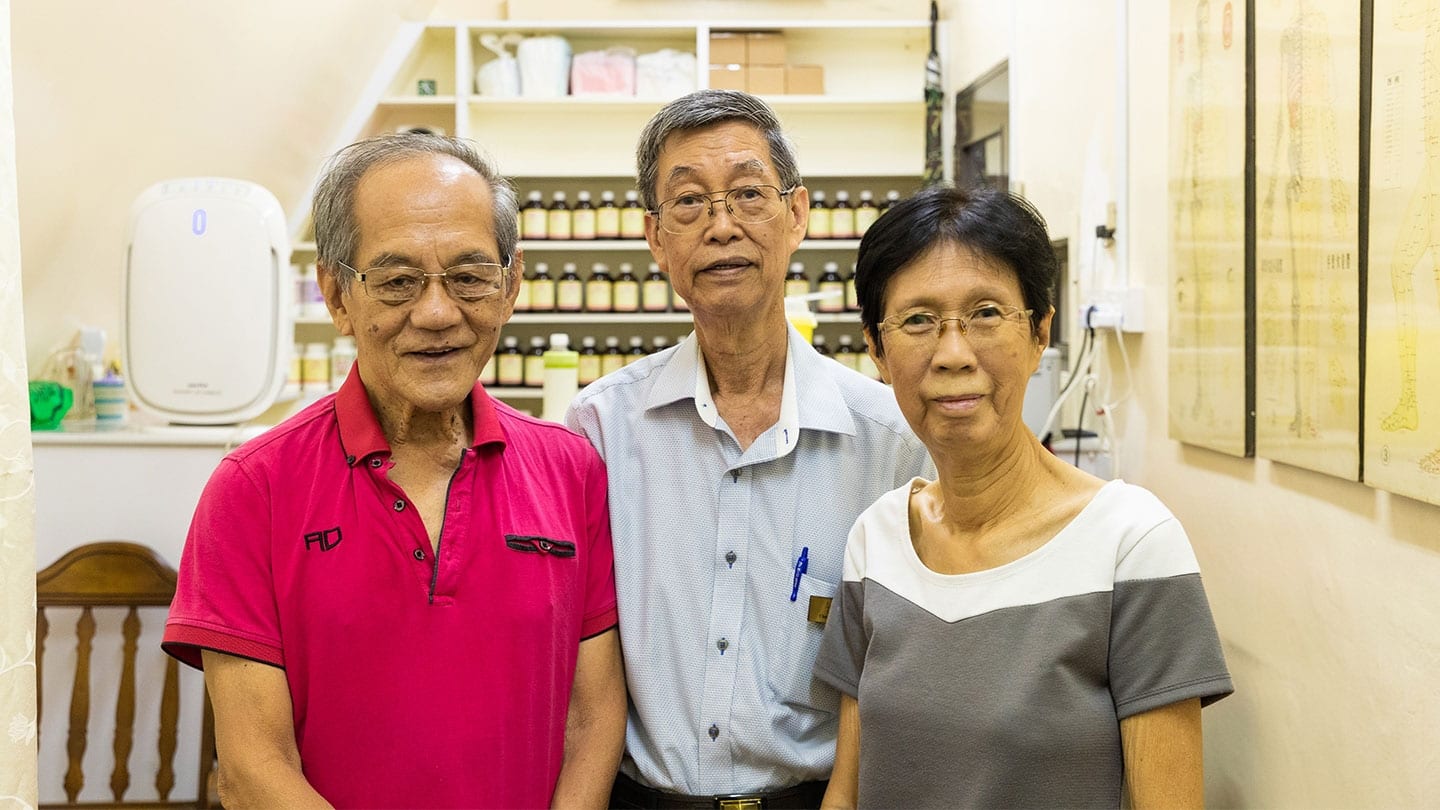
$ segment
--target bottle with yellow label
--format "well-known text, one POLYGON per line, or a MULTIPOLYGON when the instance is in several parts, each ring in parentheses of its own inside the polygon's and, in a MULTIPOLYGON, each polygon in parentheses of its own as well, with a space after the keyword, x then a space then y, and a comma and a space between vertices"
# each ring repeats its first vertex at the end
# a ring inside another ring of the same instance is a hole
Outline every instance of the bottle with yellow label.
POLYGON ((811 204, 806 235, 808 238, 827 239, 832 236, 831 221, 831 210, 826 201, 826 195, 824 191, 816 190, 811 193, 811 204))
POLYGON ((828 313, 836 313, 844 311, 845 305, 845 283, 838 271, 838 263, 831 261, 826 261, 823 266, 823 272, 818 280, 817 292, 825 296, 819 299, 817 303, 818 311, 828 313))
POLYGON ((572 238, 578 240, 592 240, 597 238, 597 212, 590 200, 590 191, 578 191, 577 196, 577 201, 571 213, 572 221, 572 238))
POLYGON ((831 237, 837 239, 851 239, 856 237, 856 209, 850 205, 848 191, 838 189, 835 193, 835 203, 831 210, 831 237))
POLYGON ((619 266, 620 276, 614 281, 613 296, 613 311, 631 313, 640 311, 640 284, 633 272, 633 265, 628 262, 622 262, 619 266))
POLYGON ((605 376, 621 369, 626 364, 625 357, 620 348, 619 337, 611 335, 606 337, 605 344, 605 349, 600 359, 600 365, 601 376, 605 376))
POLYGON ((874 205, 872 192, 868 190, 861 190, 859 204, 854 213, 856 237, 862 237, 879 216, 879 209, 874 205))
POLYGON ((543 240, 547 238, 547 231, 548 213, 544 205, 541 192, 537 190, 529 191, 528 199, 521 212, 521 238, 528 240, 543 240))
POLYGON ((642 309, 646 312, 663 312, 669 309, 671 292, 669 282, 659 269, 658 264, 652 262, 649 266, 649 272, 643 284, 642 297, 642 309))
POLYGON ((601 356, 596 347, 596 339, 591 336, 584 336, 581 342, 581 347, 578 354, 578 384, 584 386, 593 382, 601 376, 601 356))
POLYGON ((563 312, 579 312, 583 310, 584 285, 578 274, 575 262, 566 262, 562 267, 562 273, 556 284, 556 310, 563 312))
POLYGON ((602 192, 600 205, 596 210, 596 239, 620 239, 621 231, 620 220, 622 210, 615 205, 613 191, 606 190, 602 192))
POLYGON ((502 347, 497 355, 496 380, 500 386, 520 386, 524 384, 524 356, 519 347, 517 336, 506 336, 503 340, 502 347))
POLYGON ((544 356, 546 348, 546 338, 537 336, 531 338, 530 349, 524 354, 524 386, 538 388, 543 385, 545 367, 544 356))
POLYGON ((644 211, 638 200, 638 192, 634 189, 626 191, 624 207, 620 210, 620 233, 622 239, 645 239, 644 211))
POLYGON ((592 267, 592 272, 585 286, 585 310, 591 312, 613 312, 613 298, 614 284, 606 264, 596 262, 592 267))
POLYGON ((568 240, 572 238, 572 213, 566 202, 566 193, 562 191, 555 191, 552 196, 552 202, 547 212, 547 238, 554 240, 568 240))
POLYGON ((553 312, 556 307, 556 280, 548 273, 548 264, 544 262, 538 262, 534 273, 530 281, 530 312, 553 312))
POLYGON ((784 295, 788 297, 808 295, 811 291, 809 281, 805 273, 805 268, 802 262, 792 262, 785 280, 784 289, 784 295))

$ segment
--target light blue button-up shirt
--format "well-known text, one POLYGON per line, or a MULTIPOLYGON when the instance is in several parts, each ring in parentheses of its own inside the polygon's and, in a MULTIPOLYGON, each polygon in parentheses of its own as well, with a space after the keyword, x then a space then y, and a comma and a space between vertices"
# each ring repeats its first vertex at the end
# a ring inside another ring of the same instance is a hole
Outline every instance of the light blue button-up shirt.
POLYGON ((791 328, 779 421, 742 452, 733 434, 716 412, 696 335, 601 379, 582 391, 567 415, 567 424, 587 437, 606 460, 623 652, 631 701, 623 772, 659 790, 694 795, 765 791, 828 777, 833 764, 839 694, 810 674, 824 627, 807 620, 810 596, 832 597, 841 578, 845 540, 856 517, 878 497, 917 476, 933 477, 933 464, 899 412, 889 389, 817 353, 791 328), (797 561, 804 554, 807 568, 797 577, 797 561))

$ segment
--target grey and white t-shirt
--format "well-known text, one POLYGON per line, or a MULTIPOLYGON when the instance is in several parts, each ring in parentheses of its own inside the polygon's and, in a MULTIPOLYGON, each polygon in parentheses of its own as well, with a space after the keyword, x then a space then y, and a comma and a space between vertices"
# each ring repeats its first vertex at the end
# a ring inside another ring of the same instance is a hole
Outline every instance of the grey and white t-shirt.
POLYGON ((861 719, 860 807, 1119 807, 1123 773, 1118 720, 1195 696, 1206 705, 1233 692, 1193 552, 1178 519, 1148 490, 1116 480, 1106 484, 1066 527, 1042 547, 1004 566, 971 574, 943 575, 923 566, 909 537, 908 503, 915 482, 886 494, 859 517, 848 539, 842 584, 833 605, 815 668, 815 677, 858 699, 861 719))

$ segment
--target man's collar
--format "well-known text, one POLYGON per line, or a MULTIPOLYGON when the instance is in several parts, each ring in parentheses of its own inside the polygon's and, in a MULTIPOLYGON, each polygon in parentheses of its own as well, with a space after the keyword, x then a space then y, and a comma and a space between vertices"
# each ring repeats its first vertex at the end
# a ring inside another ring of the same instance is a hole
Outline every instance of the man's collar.
MULTIPOLYGON (((357 362, 335 396, 335 410, 342 443, 347 456, 358 461, 376 453, 389 454, 391 448, 369 400, 357 362)), ((488 444, 498 444, 503 449, 506 442, 506 433, 497 416, 494 403, 478 381, 471 391, 470 400, 473 416, 473 448, 488 444)))
MULTIPOLYGON (((786 422, 787 412, 794 414, 799 428, 822 430, 854 436, 855 425, 840 389, 823 364, 835 361, 816 352, 792 326, 787 326, 787 350, 785 383, 782 395, 781 422, 786 422)), ((679 344, 666 365, 657 375, 645 402, 647 410, 687 399, 693 399, 698 415, 713 427, 715 423, 715 410, 697 334, 693 332, 679 344)))

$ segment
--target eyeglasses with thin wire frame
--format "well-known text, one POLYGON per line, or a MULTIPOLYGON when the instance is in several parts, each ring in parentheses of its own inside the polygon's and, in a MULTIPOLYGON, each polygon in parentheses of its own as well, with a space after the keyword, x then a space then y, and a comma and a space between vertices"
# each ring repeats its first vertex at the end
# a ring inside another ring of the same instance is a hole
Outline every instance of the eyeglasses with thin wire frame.
POLYGON ((419 268, 400 265, 373 267, 361 272, 343 262, 337 264, 356 274, 369 297, 390 304, 402 304, 415 300, 421 295, 429 278, 437 277, 441 279, 449 295, 458 301, 473 302, 493 297, 506 289, 511 266, 494 263, 464 263, 455 265, 437 273, 426 272, 419 268))
POLYGON ((945 317, 931 311, 919 309, 905 311, 882 320, 879 325, 882 332, 895 335, 914 343, 933 343, 938 339, 946 322, 956 322, 962 335, 973 342, 983 342, 1001 337, 1001 327, 1007 323, 1017 323, 1027 320, 1033 313, 1033 309, 1022 309, 1018 307, 993 304, 984 304, 960 315, 945 317))
POLYGON ((685 235, 705 228, 713 217, 717 197, 723 199, 727 213, 737 222, 744 224, 760 224, 776 218, 785 208, 785 198, 796 190, 797 186, 782 190, 772 185, 758 183, 715 192, 682 194, 660 203, 652 214, 656 216, 661 229, 676 235, 685 235))

